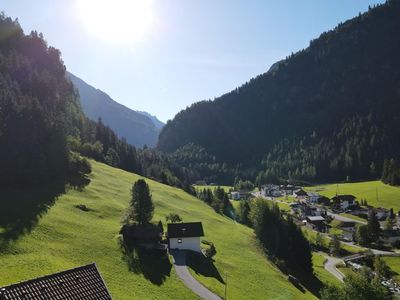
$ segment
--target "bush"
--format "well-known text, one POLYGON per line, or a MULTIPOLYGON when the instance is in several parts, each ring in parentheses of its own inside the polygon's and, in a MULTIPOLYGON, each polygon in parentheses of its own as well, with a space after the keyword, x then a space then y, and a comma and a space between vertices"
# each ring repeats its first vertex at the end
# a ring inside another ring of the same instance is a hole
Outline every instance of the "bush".
POLYGON ((213 243, 210 243, 209 248, 206 249, 204 253, 207 259, 211 259, 215 256, 217 252, 215 247, 213 243))
POLYGON ((176 223, 181 222, 183 221, 181 217, 178 214, 174 213, 170 213, 170 214, 166 216, 166 220, 167 222, 176 223))

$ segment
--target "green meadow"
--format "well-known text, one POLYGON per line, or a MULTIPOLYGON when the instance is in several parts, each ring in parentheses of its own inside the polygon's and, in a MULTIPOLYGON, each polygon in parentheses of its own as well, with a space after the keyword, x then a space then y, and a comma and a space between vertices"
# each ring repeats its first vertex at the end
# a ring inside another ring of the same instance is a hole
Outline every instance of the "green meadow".
MULTIPOLYGON (((132 183, 141 177, 91 160, 93 172, 90 176, 91 182, 82 192, 71 190, 61 196, 46 210, 40 213, 37 221, 28 232, 21 234, 14 240, 6 240, 4 235, 9 228, 0 228, 0 286, 8 285, 19 281, 26 280, 93 262, 97 264, 114 299, 198 299, 180 280, 169 262, 159 265, 155 263, 149 264, 144 272, 136 273, 129 270, 126 258, 120 248, 119 239, 120 221, 130 199, 130 190, 132 183), (84 204, 89 211, 83 211, 75 206, 84 204)), ((198 280, 222 297, 225 290, 225 281, 227 276, 227 299, 316 299, 310 292, 301 292, 287 280, 286 276, 270 263, 257 245, 252 230, 214 212, 210 207, 181 190, 148 180, 155 204, 154 222, 164 221, 167 214, 172 212, 177 213, 186 221, 202 221, 205 233, 205 239, 214 243, 218 252, 213 261, 206 264, 198 264, 191 262, 191 271, 198 280)), ((17 209, 25 210, 23 206, 17 209)))
POLYGON ((313 266, 315 275, 325 284, 334 285, 339 285, 341 284, 339 280, 326 270, 324 266, 324 263, 326 259, 324 255, 314 252, 313 251, 312 256, 313 266))
POLYGON ((351 194, 357 197, 358 200, 362 199, 366 199, 369 205, 376 207, 381 207, 392 208, 396 211, 400 211, 400 187, 396 187, 384 184, 380 181, 369 181, 365 182, 349 183, 320 185, 306 188, 305 189, 309 191, 315 191, 322 195, 332 198, 336 193, 341 194, 351 194))

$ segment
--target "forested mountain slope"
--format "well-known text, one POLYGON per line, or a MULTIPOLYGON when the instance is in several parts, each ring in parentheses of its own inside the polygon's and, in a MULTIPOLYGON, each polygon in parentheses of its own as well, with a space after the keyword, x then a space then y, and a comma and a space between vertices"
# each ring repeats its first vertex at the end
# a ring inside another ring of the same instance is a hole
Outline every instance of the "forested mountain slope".
POLYGON ((56 180, 65 181, 72 170, 72 163, 67 144, 67 135, 73 135, 80 131, 83 123, 84 117, 72 84, 65 76, 65 67, 61 59, 59 50, 48 46, 41 35, 34 31, 26 36, 17 22, 0 13, 0 180, 0 186, 4 187, 30 185, 36 186, 41 183, 56 180))
POLYGON ((389 1, 341 24, 334 29, 311 41, 309 47, 294 54, 279 62, 269 71, 251 80, 242 86, 212 101, 201 101, 180 112, 163 129, 159 137, 158 149, 172 153, 189 143, 203 147, 220 162, 226 162, 233 167, 240 164, 242 169, 250 170, 263 181, 279 178, 289 178, 324 181, 329 180, 380 178, 384 159, 400 156, 400 1, 389 1))
POLYGON ((71 73, 68 73, 70 78, 74 85, 79 90, 81 104, 84 112, 91 119, 96 121, 100 118, 107 125, 121 137, 124 137, 129 143, 138 147, 142 147, 145 145, 152 147, 156 145, 160 127, 159 123, 155 124, 151 117, 140 112, 137 112, 115 101, 108 95, 102 91, 93 87, 71 73))

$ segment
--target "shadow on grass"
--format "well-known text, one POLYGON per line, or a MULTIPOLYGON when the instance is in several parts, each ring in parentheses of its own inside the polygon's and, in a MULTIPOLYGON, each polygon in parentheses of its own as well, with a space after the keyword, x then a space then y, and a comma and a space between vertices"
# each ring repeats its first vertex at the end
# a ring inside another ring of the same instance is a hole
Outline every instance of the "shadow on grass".
POLYGON ((40 186, 28 187, 9 187, 1 189, 0 208, 0 249, 5 248, 12 241, 16 240, 21 236, 32 231, 42 216, 47 213, 58 197, 66 192, 69 187, 80 191, 91 181, 85 177, 75 177, 71 182, 59 181, 40 186))
POLYGON ((196 274, 199 274, 205 277, 212 277, 216 279, 220 282, 224 284, 226 284, 225 283, 217 268, 216 268, 212 259, 207 258, 201 254, 195 252, 189 251, 187 251, 186 262, 187 266, 193 270, 196 274))
POLYGON ((165 281, 170 275, 172 267, 167 254, 159 252, 139 246, 132 242, 126 241, 121 237, 120 242, 120 246, 122 254, 122 258, 126 263, 130 271, 138 274, 142 274, 145 278, 151 282, 156 285, 162 285, 165 281))
POLYGON ((309 274, 307 275, 298 275, 300 279, 300 283, 316 297, 319 299, 321 296, 320 292, 324 285, 321 280, 313 274, 309 274))
POLYGON ((290 283, 303 293, 306 293, 307 289, 311 293, 318 298, 320 298, 320 292, 324 285, 320 280, 320 279, 316 277, 314 273, 307 272, 295 270, 289 270, 285 267, 279 264, 274 264, 280 271, 288 276, 287 278, 290 283))

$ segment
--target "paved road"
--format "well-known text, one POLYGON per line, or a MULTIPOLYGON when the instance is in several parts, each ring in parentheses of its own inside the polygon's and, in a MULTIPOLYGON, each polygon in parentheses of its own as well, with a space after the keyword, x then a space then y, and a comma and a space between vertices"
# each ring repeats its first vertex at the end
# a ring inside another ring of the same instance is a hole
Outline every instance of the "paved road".
POLYGON ((203 299, 208 300, 220 300, 222 299, 210 291, 197 281, 190 273, 187 267, 186 262, 186 251, 173 250, 169 252, 173 257, 174 265, 176 272, 179 277, 187 287, 203 299))
POLYGON ((367 224, 367 222, 366 221, 362 221, 354 219, 337 214, 327 211, 327 214, 333 217, 334 217, 334 219, 344 222, 354 222, 362 224, 367 224))
POLYGON ((336 267, 336 263, 337 264, 344 261, 340 259, 335 257, 329 256, 322 252, 318 252, 321 254, 326 257, 326 261, 324 265, 325 269, 335 277, 342 282, 343 282, 344 277, 345 277, 343 273, 339 271, 336 267))

